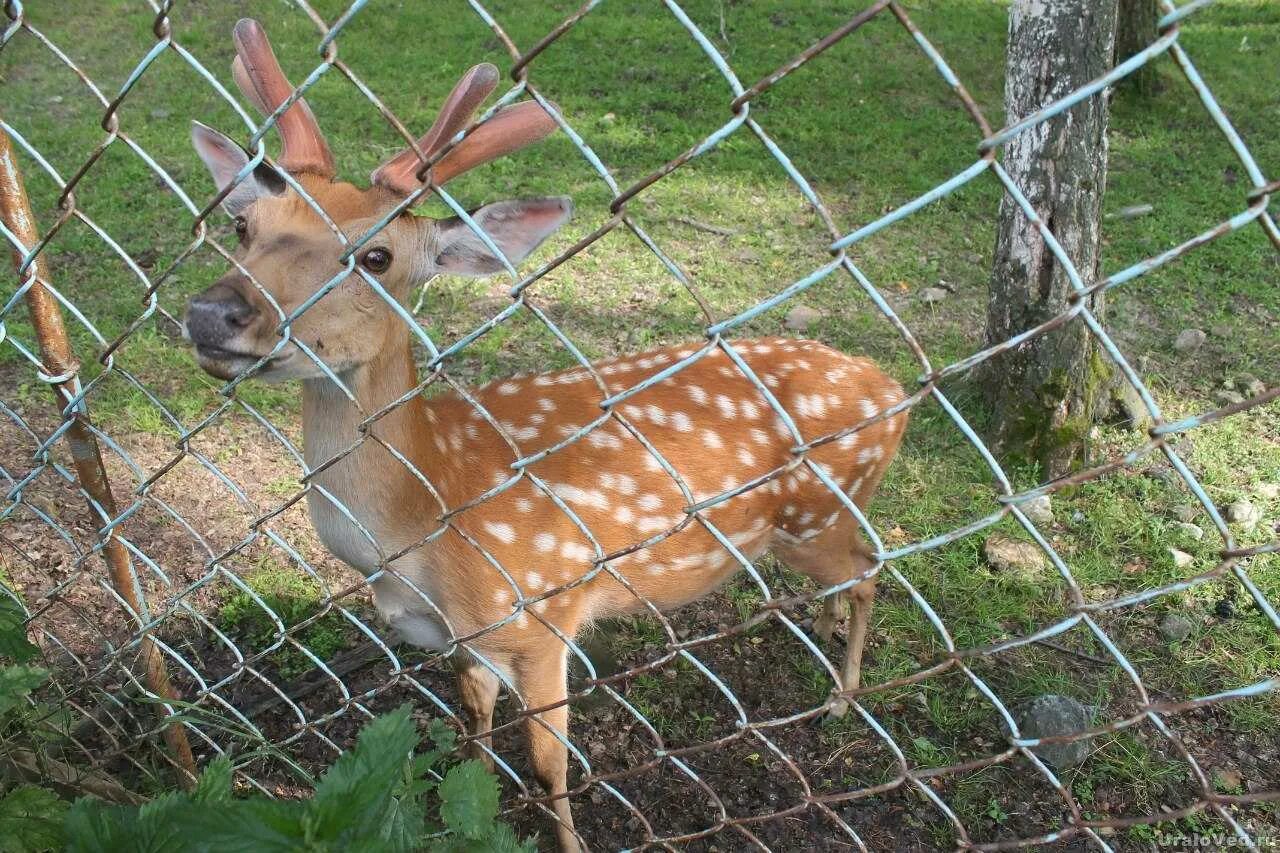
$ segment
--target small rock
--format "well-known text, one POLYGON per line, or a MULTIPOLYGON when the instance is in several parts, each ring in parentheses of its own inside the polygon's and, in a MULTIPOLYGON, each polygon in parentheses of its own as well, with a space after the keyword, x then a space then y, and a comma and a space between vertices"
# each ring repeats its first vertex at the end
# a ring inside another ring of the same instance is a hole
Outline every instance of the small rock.
POLYGON ((1194 562, 1194 557, 1190 554, 1175 548, 1169 548, 1168 550, 1171 555, 1176 568, 1185 568, 1194 562))
POLYGON ((601 121, 606 124, 612 124, 616 122, 617 118, 616 114, 612 112, 607 112, 601 117, 601 121))
POLYGON ((59 95, 54 95, 48 99, 50 103, 58 104, 63 102, 64 100, 63 96, 59 95))
POLYGON ((795 331, 805 331, 814 323, 822 318, 822 313, 816 309, 800 304, 787 313, 784 323, 786 328, 795 331))
POLYGON ((1038 527, 1050 527, 1054 522, 1051 500, 1050 495, 1041 495, 1022 504, 1021 508, 1031 522, 1038 527))
MULTIPOLYGON (((1047 694, 1034 698, 1020 710, 1019 726, 1024 737, 1037 738, 1065 735, 1079 732, 1090 727, 1093 715, 1089 708, 1072 698, 1059 695, 1047 694)), ((1080 740, 1038 745, 1031 750, 1042 760, 1061 771, 1082 763, 1089 753, 1089 738, 1080 740)))
POLYGON ((944 301, 949 295, 945 289, 938 287, 929 287, 921 291, 919 295, 920 301, 926 304, 934 304, 944 301))
POLYGON ((1255 491, 1258 496, 1267 500, 1274 500, 1280 497, 1280 484, 1274 483, 1264 483, 1256 486, 1255 491))
POLYGON ((1185 616, 1175 613, 1169 613, 1160 622, 1158 628, 1160 634, 1166 642, 1183 642, 1194 630, 1194 623, 1185 616))
POLYGON ((1204 344, 1207 339, 1207 335, 1203 330, 1197 329, 1186 329, 1179 333, 1173 345, 1175 350, 1180 353, 1187 353, 1192 352, 1198 349, 1204 344))
POLYGON ((1220 791, 1228 793, 1237 793, 1243 790, 1244 786, 1244 782, 1243 777, 1239 770, 1233 769, 1216 769, 1213 774, 1213 779, 1215 786, 1220 791))
POLYGON ((1201 511, 1199 507, 1195 505, 1182 505, 1177 507, 1173 511, 1174 517, 1183 522, 1190 522, 1197 518, 1201 511))
POLYGON ((1246 374, 1240 377, 1236 380, 1236 387, 1248 398, 1253 398, 1261 395, 1267 391, 1266 385, 1259 379, 1251 375, 1246 374))
POLYGON ((1253 531, 1258 525, 1261 520, 1262 514, 1258 507, 1246 500, 1240 500, 1228 505, 1226 514, 1228 521, 1239 526, 1243 532, 1248 533, 1253 531))
POLYGON ((1194 540, 1199 541, 1203 539, 1204 535, 1204 530, 1199 526, 1193 523, 1185 522, 1177 522, 1175 526, 1181 533, 1194 540))
POLYGON ((150 111, 150 118, 160 120, 168 118, 171 114, 168 110, 161 108, 155 108, 150 111))
POLYGON ((1072 522, 1078 524, 1083 522, 1086 520, 1086 516, 1084 512, 1078 509, 1073 511, 1071 518, 1072 522))
POLYGON ((1149 204, 1138 204, 1125 207, 1114 213, 1107 214, 1105 218, 1118 218, 1123 220, 1127 220, 1141 217, 1151 213, 1154 209, 1153 205, 1149 204))
POLYGON ((1214 393, 1215 399, 1222 405, 1229 405, 1241 403, 1245 400, 1244 396, 1233 390, 1220 390, 1214 393))
POLYGON ((984 555, 989 565, 996 571, 1013 574, 1028 580, 1038 579, 1048 566, 1048 560, 1043 551, 1034 543, 1016 540, 1001 535, 993 535, 984 542, 984 555))
POLYGON ((1114 425, 1128 427, 1134 430, 1144 432, 1150 429, 1154 422, 1149 411, 1137 390, 1128 381, 1122 380, 1112 384, 1108 390, 1110 409, 1107 420, 1114 425))

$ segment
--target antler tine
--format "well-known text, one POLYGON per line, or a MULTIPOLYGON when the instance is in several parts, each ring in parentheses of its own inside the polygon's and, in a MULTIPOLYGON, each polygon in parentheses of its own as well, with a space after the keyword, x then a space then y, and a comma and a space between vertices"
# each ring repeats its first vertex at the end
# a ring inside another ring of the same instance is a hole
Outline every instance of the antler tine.
POLYGON ((463 173, 545 138, 557 128, 556 122, 537 101, 524 101, 502 109, 476 128, 433 167, 433 177, 437 184, 443 184, 463 173))
MULTIPOLYGON (((482 63, 471 68, 460 79, 446 99, 430 130, 418 140, 418 147, 424 156, 429 158, 465 127, 475 111, 496 86, 499 78, 498 68, 489 63, 482 63)), ((372 173, 371 181, 406 196, 422 184, 416 177, 423 163, 411 146, 389 160, 372 173)))
POLYGON ((249 76, 239 55, 235 55, 232 61, 232 74, 237 86, 245 97, 261 112, 265 115, 269 115, 274 110, 263 101, 249 76))
MULTIPOLYGON (((237 54, 232 66, 233 76, 246 97, 268 116, 293 93, 294 88, 285 76, 275 56, 264 30, 256 20, 247 18, 236 23, 233 33, 237 54)), ((281 167, 291 172, 309 172, 331 177, 335 172, 334 160, 311 110, 303 99, 299 99, 278 118, 276 124, 282 140, 282 152, 278 161, 281 167)))

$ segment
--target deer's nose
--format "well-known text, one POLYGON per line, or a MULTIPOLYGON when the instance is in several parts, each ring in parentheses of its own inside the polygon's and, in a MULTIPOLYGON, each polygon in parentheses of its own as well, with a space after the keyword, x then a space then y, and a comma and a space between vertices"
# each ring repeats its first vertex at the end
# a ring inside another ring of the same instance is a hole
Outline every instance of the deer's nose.
POLYGON ((258 312, 233 288, 224 283, 220 282, 195 297, 189 302, 186 314, 187 334, 196 345, 218 346, 232 338, 252 323, 258 312))

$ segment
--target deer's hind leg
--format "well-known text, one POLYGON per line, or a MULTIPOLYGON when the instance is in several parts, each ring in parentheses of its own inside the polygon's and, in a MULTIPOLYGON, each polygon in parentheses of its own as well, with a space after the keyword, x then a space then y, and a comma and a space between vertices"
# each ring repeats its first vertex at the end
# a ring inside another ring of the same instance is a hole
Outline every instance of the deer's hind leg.
POLYGON ((535 777, 547 793, 554 798, 549 805, 556 818, 557 848, 560 853, 579 853, 581 845, 574 828, 567 790, 568 751, 563 739, 568 735, 567 678, 566 645, 552 636, 545 648, 516 660, 516 674, 519 692, 526 712, 542 709, 539 713, 526 716, 525 727, 530 749, 530 760, 535 777))
MULTIPOLYGON (((855 690, 860 684, 860 672, 868 625, 875 593, 875 576, 868 576, 875 563, 853 520, 836 523, 811 540, 777 543, 776 552, 791 568, 811 578, 822 587, 830 587, 857 578, 864 578, 845 591, 830 595, 824 600, 823 611, 814 624, 814 631, 825 643, 829 643, 836 624, 844 614, 846 600, 852 604, 846 652, 842 667, 839 688, 843 691, 855 690)), ((848 702, 843 697, 831 705, 831 716, 842 717, 848 710, 848 702)))

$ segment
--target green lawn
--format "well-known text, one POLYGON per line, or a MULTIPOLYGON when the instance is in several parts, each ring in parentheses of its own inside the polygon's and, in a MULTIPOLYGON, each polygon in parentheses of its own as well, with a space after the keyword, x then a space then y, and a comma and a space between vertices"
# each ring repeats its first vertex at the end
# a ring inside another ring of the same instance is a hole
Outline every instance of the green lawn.
MULTIPOLYGON (((886 13, 753 101, 751 114, 812 183, 845 234, 917 196, 973 163, 980 133, 902 27, 886 13)), ((678 21, 657 4, 610 0, 533 61, 531 76, 625 188, 707 136, 730 118, 728 86, 678 21)), ((1254 225, 1112 291, 1107 326, 1171 420, 1212 408, 1222 383, 1250 373, 1270 386, 1280 380, 1280 264, 1274 248, 1254 225), (1188 326, 1210 332, 1200 351, 1175 354, 1172 340, 1188 326)), ((829 260, 825 230, 779 165, 745 128, 630 201, 627 212, 684 271, 719 318, 741 312, 829 260)), ((1146 102, 1121 93, 1114 101, 1106 211, 1151 204, 1150 215, 1104 222, 1103 272, 1115 272, 1204 231, 1244 208, 1249 179, 1171 59, 1157 63, 1164 91, 1146 102)), ((989 175, 854 247, 853 259, 911 327, 936 367, 980 349, 999 188, 989 175), (917 297, 941 281, 955 292, 937 305, 917 297)), ((1056 495, 1049 537, 1089 600, 1158 587, 1212 566, 1222 540, 1202 512, 1203 541, 1188 539, 1175 514, 1194 500, 1157 453, 1120 474, 1056 495), (1170 547, 1192 554, 1192 569, 1175 567, 1170 547)), ((1280 673, 1280 639, 1234 581, 1217 581, 1098 617, 1151 688, 1184 698, 1242 686, 1280 673), (1195 627, 1185 641, 1166 643, 1155 628, 1169 611, 1188 616, 1195 627)), ((532 299, 591 357, 699 336, 706 323, 689 294, 638 239, 619 228, 532 287, 532 299)), ((425 129, 444 95, 466 66, 487 59, 508 70, 512 62, 485 24, 466 5, 381 2, 360 12, 339 38, 340 55, 411 129, 425 129)), ((143 161, 117 138, 76 189, 76 202, 156 284, 159 307, 174 315, 225 266, 207 246, 172 266, 192 242, 192 216, 143 161)), ((1270 180, 1280 173, 1279 5, 1265 0, 1224 0, 1187 20, 1180 40, 1270 180)), ((997 508, 989 468, 936 403, 922 405, 870 517, 892 547, 944 533, 997 508)), ((893 564, 944 619, 958 648, 994 643, 1051 624, 1066 612, 1066 586, 1052 569, 1032 580, 993 574, 981 555, 987 531, 893 564)), ((137 326, 115 354, 115 364, 151 387, 163 409, 114 372, 88 400, 95 419, 127 447, 139 436, 172 437, 220 405, 216 383, 198 371, 167 319, 137 326)), ((1 116, 68 178, 105 139, 101 108, 74 75, 25 32, 0 52, 1 116)), ((202 207, 213 187, 186 141, 191 118, 244 137, 234 112, 171 50, 148 67, 118 112, 121 127, 202 207)), ((1177 450, 1219 506, 1247 497, 1263 510, 1264 523, 1241 540, 1254 545, 1275 537, 1280 501, 1266 486, 1280 482, 1280 406, 1272 404, 1192 432, 1177 450)), ((682 6, 749 86, 845 20, 851 9, 819 0, 690 1, 682 6)), ((468 208, 499 197, 568 194, 578 209, 573 222, 537 255, 547 259, 609 219, 610 192, 568 139, 560 136, 460 179, 448 189, 468 208)), ((921 766, 948 764, 975 755, 972 739, 1001 737, 994 715, 966 680, 949 677, 869 696, 867 705, 921 766)), ((1010 705, 1045 691, 1077 695, 1111 720, 1134 704, 1133 686, 1096 639, 1079 626, 1054 641, 1102 664, 1034 645, 973 666, 1010 705)), ((139 3, 30 3, 28 17, 112 98, 154 41, 151 12, 139 3)), ((1094 756, 1065 780, 1092 815, 1150 814, 1190 777, 1146 726, 1100 739, 1094 756)), ((110 342, 142 317, 147 285, 86 224, 72 219, 61 229, 46 255, 54 282, 110 342)), ((986 0, 923 0, 906 6, 996 127, 1001 119, 1005 6, 986 0)), ((243 14, 259 15, 295 83, 315 66, 317 31, 304 15, 275 3, 177 3, 171 18, 174 37, 230 89, 231 23, 243 14)), ((920 367, 887 321, 848 276, 833 276, 746 326, 749 333, 778 333, 786 310, 805 303, 823 314, 805 334, 877 359, 910 388, 920 367)), ((399 146, 396 135, 349 82, 330 72, 307 95, 347 177, 359 179, 399 146)), ((942 641, 916 605, 886 576, 863 682, 871 685, 906 675, 942 653, 942 641)), ((465 349, 450 370, 471 381, 570 361, 551 333, 526 311, 465 349)), ((457 340, 505 305, 507 282, 440 279, 426 292, 419 318, 438 345, 457 340)), ((668 678, 636 678, 628 694, 676 744, 704 740, 715 722, 688 700, 672 712, 670 696, 703 696, 707 682, 691 666, 668 678)), ((978 836, 998 836, 1017 804, 1007 777, 989 771, 960 779, 944 794, 978 836)), ((1275 695, 1189 716, 1201 742, 1220 732, 1241 732, 1274 750, 1275 695)), ((577 3, 486 3, 516 44, 526 49, 576 8, 577 3)), ((0 343, 0 399, 30 413, 47 407, 44 391, 12 345, 0 343)), ((277 422, 296 429, 296 389, 247 383, 237 393, 277 422)), ((780 663, 805 701, 820 702, 829 686, 803 646, 793 643, 780 663)), ((663 645, 651 628, 623 623, 609 633, 619 655, 636 663, 663 645)), ((43 231, 55 222, 55 186, 30 158, 20 159, 43 231)), ((267 643, 274 626, 246 615, 254 597, 242 594, 221 604, 222 622, 267 643)), ((1280 556, 1252 559, 1248 573, 1272 602, 1280 602, 1280 556)), ((1090 443, 1095 460, 1122 453, 1143 437, 1107 427, 1090 443)), ((868 741, 866 727, 852 718, 821 732, 832 751, 868 741)), ((943 387, 966 418, 981 427, 982 403, 962 378, 943 387)), ((346 636, 315 622, 295 637, 323 658, 346 636)), ((722 613, 749 615, 757 599, 744 581, 717 598, 722 613)), ((281 585, 271 573, 266 595, 288 595, 294 623, 313 588, 281 585)), ((91 377, 100 345, 74 321, 72 333, 91 377)), ((5 318, 9 336, 31 347, 31 327, 17 314, 5 318)), ((1039 483, 1039 471, 1012 463, 1007 471, 1020 489, 1039 483)), ((940 821, 920 829, 944 844, 950 825, 940 821)), ((333 21, 346 5, 324 0, 314 8, 333 21)), ((801 588, 804 582, 771 565, 769 576, 801 588)), ((1277 822, 1275 811, 1258 808, 1247 817, 1277 822)), ((217 239, 229 238, 228 224, 215 214, 217 239)), ((1026 538, 1010 520, 995 531, 1026 538)), ((1206 746, 1209 762, 1232 760, 1206 746)))

